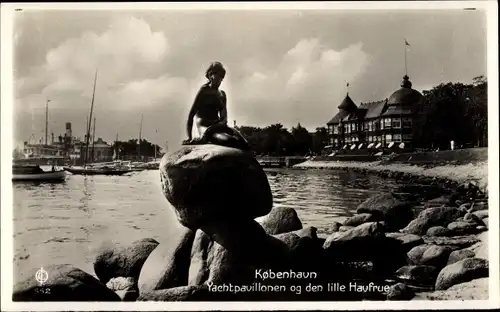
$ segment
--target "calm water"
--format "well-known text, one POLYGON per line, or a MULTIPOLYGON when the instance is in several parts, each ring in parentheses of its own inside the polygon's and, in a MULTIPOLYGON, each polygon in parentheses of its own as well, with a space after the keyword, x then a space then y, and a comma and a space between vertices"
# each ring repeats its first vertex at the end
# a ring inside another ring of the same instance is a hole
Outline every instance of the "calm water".
MULTIPOLYGON (((161 194, 158 171, 135 172, 129 176, 89 176, 69 175, 65 183, 14 183, 14 279, 18 280, 26 269, 36 268, 50 264, 70 263, 93 275, 92 263, 98 246, 110 243, 128 243, 134 240, 149 237, 157 238, 168 237, 169 231, 177 226, 173 212, 165 205, 166 201, 161 194)), ((352 215, 358 204, 370 196, 396 186, 396 182, 351 172, 311 170, 267 170, 268 178, 272 189, 275 206, 283 206, 295 208, 305 226, 316 226, 320 234, 326 232, 334 220, 342 222, 345 218, 352 215)))

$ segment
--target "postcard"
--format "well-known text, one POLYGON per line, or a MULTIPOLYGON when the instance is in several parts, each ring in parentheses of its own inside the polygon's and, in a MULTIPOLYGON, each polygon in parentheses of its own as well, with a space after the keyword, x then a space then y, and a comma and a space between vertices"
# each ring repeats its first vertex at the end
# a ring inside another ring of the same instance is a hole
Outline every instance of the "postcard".
POLYGON ((498 10, 494 1, 397 2, 143 3, 2 3, 2 308, 7 311, 250 310, 370 309, 499 307, 498 116, 498 10))

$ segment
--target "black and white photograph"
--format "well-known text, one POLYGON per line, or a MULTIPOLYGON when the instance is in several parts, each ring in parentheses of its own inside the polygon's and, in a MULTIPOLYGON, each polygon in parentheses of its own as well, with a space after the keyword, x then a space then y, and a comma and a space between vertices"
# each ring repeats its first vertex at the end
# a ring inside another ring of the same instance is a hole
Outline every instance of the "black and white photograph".
POLYGON ((83 310, 84 304, 101 303, 91 309, 121 310, 124 305, 140 310, 149 302, 181 303, 205 302, 192 309, 222 309, 224 303, 245 302, 238 308, 249 309, 260 303, 287 304, 288 309, 313 309, 315 303, 338 302, 349 306, 364 302, 384 303, 384 308, 403 302, 429 308, 461 300, 463 307, 499 307, 498 114, 498 14, 496 1, 450 2, 352 2, 336 3, 202 3, 194 4, 130 3, 2 4, 2 307, 26 311, 33 304, 56 304, 59 310, 83 310))

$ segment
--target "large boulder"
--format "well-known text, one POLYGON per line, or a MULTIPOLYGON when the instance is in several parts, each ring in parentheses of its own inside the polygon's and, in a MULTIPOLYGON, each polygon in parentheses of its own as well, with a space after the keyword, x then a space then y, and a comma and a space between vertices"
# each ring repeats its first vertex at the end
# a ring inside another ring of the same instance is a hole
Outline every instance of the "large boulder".
POLYGON ((489 276, 489 266, 488 261, 484 259, 474 258, 466 258, 445 267, 441 270, 437 278, 435 286, 435 290, 445 290, 456 284, 467 282, 475 279, 489 276))
POLYGON ((426 233, 428 229, 434 226, 446 226, 450 223, 456 220, 456 219, 465 215, 465 212, 453 207, 437 207, 433 208, 428 208, 422 211, 418 214, 417 218, 411 221, 401 232, 412 234, 422 235, 426 233))
POLYGON ((268 235, 262 227, 254 220, 235 219, 229 220, 221 220, 204 226, 200 229, 207 234, 213 240, 230 252, 240 258, 244 259, 249 263, 257 264, 261 262, 267 265, 271 262, 278 263, 284 261, 287 256, 283 251, 284 244, 278 239, 268 235), (271 247, 276 244, 275 248, 271 247))
POLYGON ((254 219, 267 214, 271 211, 273 203, 271 189, 264 171, 252 154, 239 149, 209 144, 184 146, 177 151, 163 157, 160 164, 160 175, 163 193, 168 201, 173 207, 181 224, 191 229, 196 230, 205 224, 221 218, 228 220, 233 218, 248 219, 254 219))
POLYGON ((442 226, 433 226, 427 230, 427 236, 450 236, 454 233, 450 230, 442 226))
POLYGON ((275 268, 283 266, 289 263, 290 250, 300 238, 298 235, 291 233, 284 233, 275 236, 281 236, 285 243, 279 239, 264 233, 263 229, 255 223, 256 228, 240 226, 242 232, 234 234, 240 237, 241 246, 238 248, 227 247, 220 243, 202 230, 197 230, 191 253, 191 263, 189 267, 189 285, 200 285, 204 283, 224 284, 250 284, 254 281, 256 268, 275 268), (265 234, 254 233, 259 229, 265 234), (285 237, 293 237, 288 239, 285 237))
POLYGON ((441 268, 445 266, 451 252, 458 248, 453 246, 439 245, 428 245, 424 244, 413 248, 408 252, 407 256, 409 264, 414 265, 429 265, 441 268))
POLYGON ((284 233, 302 229, 302 224, 299 218, 295 209, 286 207, 274 207, 269 213, 260 220, 260 224, 264 229, 267 234, 272 235, 284 233))
POLYGON ((140 294, 146 293, 160 289, 187 285, 189 271, 191 251, 194 239, 194 232, 187 228, 183 227, 177 230, 167 239, 163 241, 156 247, 143 264, 138 280, 138 288, 140 294))
POLYGON ((474 251, 467 249, 459 249, 461 250, 456 250, 450 253, 447 264, 448 265, 452 264, 464 259, 469 258, 473 258, 476 256, 475 255, 474 251))
POLYGON ((370 260, 380 254, 380 250, 388 240, 385 236, 385 230, 378 222, 368 222, 344 232, 336 232, 328 236, 323 246, 330 258, 338 260, 370 260))
POLYGON ((453 248, 449 246, 430 245, 425 251, 420 259, 419 264, 425 265, 429 265, 434 266, 440 268, 444 267, 446 264, 450 254, 453 250, 453 248))
POLYGON ((373 215, 373 220, 377 220, 384 221, 386 228, 389 229, 398 230, 406 226, 414 217, 410 203, 402 201, 392 193, 382 193, 369 198, 358 206, 357 211, 358 214, 365 213, 369 213, 373 215))
POLYGON ((89 274, 81 270, 68 265, 50 265, 42 268, 47 274, 47 279, 41 286, 35 278, 35 275, 39 269, 33 269, 31 273, 26 274, 27 278, 17 283, 14 287, 12 301, 121 301, 120 297, 98 280, 89 274))
POLYGON ((420 236, 412 234, 407 234, 399 232, 394 232, 392 233, 387 233, 385 234, 387 238, 392 239, 396 241, 400 244, 400 248, 398 248, 398 251, 401 251, 406 254, 411 249, 424 243, 423 239, 420 236))
POLYGON ((477 233, 477 223, 464 221, 455 221, 450 223, 449 223, 447 227, 450 231, 456 235, 464 235, 477 233))
POLYGON ((426 250, 431 246, 429 245, 421 245, 413 247, 411 250, 409 250, 407 254, 408 264, 412 265, 416 265, 420 264, 421 259, 426 250))
POLYGON ((106 283, 112 278, 117 277, 131 277, 137 280, 139 276, 142 266, 150 254, 159 244, 156 240, 149 238, 144 239, 133 242, 130 246, 121 246, 103 247, 98 254, 94 263, 94 271, 101 282, 106 283))

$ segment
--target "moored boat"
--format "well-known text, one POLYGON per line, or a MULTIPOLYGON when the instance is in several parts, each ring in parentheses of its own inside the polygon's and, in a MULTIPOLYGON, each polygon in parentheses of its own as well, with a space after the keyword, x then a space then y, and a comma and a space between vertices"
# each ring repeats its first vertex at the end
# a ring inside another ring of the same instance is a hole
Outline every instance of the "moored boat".
POLYGON ((12 181, 60 181, 64 180, 66 176, 66 172, 63 170, 45 171, 37 165, 13 165, 12 177, 12 181))
POLYGON ((132 170, 128 169, 120 169, 104 167, 95 168, 75 167, 64 167, 64 170, 76 175, 76 174, 83 175, 121 175, 132 172, 132 170))

